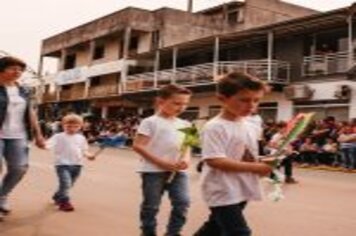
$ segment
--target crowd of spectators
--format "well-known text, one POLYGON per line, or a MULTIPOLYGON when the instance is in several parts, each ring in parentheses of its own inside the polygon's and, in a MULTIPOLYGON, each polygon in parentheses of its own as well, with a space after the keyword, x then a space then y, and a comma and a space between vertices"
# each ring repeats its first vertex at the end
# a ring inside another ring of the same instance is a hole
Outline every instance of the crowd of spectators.
MULTIPOLYGON (((342 122, 338 121, 333 117, 326 117, 325 119, 313 121, 302 135, 292 143, 290 152, 293 157, 293 161, 303 166, 322 166, 320 165, 339 167, 348 170, 352 170, 356 169, 356 118, 349 122, 342 122)), ((83 132, 90 143, 97 143, 115 147, 131 146, 133 138, 139 123, 143 117, 136 114, 118 116, 116 119, 104 119, 86 118, 84 123, 83 132)), ((265 121, 263 129, 263 136, 262 145, 267 148, 273 137, 279 132, 286 127, 286 122, 281 122, 265 121)), ((41 122, 45 136, 48 136, 61 130, 60 121, 41 122)))
MULTIPOLYGON (((342 122, 336 121, 334 117, 328 117, 322 120, 313 121, 304 133, 296 140, 291 145, 292 153, 296 162, 303 166, 330 166, 339 167, 348 170, 352 170, 356 169, 356 118, 349 122, 342 122)), ((273 122, 265 122, 263 141, 267 145, 275 134, 285 127, 285 123, 281 122, 277 123, 273 122)))
MULTIPOLYGON (((93 117, 86 117, 84 122, 83 129, 83 133, 87 139, 89 143, 96 143, 108 146, 115 147, 120 147, 131 146, 133 138, 141 118, 140 116, 132 114, 128 115, 120 116, 114 119, 100 119, 93 117)), ((45 136, 50 137, 54 133, 61 132, 61 124, 60 120, 55 120, 53 121, 46 121, 48 122, 41 121, 42 130, 45 136)))

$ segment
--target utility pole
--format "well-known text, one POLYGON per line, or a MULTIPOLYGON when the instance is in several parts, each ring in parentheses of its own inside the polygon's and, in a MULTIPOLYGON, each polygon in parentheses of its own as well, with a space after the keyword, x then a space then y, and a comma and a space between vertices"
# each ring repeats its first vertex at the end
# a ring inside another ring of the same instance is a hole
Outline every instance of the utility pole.
POLYGON ((190 13, 194 12, 193 11, 193 0, 188 0, 188 6, 187 11, 190 13))

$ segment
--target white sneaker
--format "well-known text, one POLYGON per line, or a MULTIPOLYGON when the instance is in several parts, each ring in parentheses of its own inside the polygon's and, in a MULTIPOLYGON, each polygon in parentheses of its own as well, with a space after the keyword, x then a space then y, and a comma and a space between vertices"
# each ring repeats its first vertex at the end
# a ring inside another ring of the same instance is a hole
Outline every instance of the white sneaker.
POLYGON ((8 205, 7 198, 5 197, 0 197, 0 213, 3 213, 5 215, 9 214, 11 211, 10 207, 8 205))

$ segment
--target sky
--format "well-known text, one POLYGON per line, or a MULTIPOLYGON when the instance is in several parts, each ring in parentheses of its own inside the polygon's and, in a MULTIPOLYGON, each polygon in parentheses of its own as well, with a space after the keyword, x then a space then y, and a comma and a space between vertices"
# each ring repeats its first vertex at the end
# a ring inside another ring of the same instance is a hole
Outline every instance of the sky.
MULTIPOLYGON (((37 65, 39 60, 41 40, 75 27, 87 22, 129 6, 133 6, 153 10, 165 6, 185 10, 187 5, 187 0, 133 0, 129 1, 125 0, 24 0, 13 0, 3 2, 0 12, 0 27, 1 31, 0 38, 0 50, 21 58, 27 62, 32 68, 37 69, 37 65)), ((353 0, 284 0, 284 1, 322 11, 326 11, 352 5, 353 0)), ((229 0, 194 0, 194 10, 199 10, 226 2, 229 0)))

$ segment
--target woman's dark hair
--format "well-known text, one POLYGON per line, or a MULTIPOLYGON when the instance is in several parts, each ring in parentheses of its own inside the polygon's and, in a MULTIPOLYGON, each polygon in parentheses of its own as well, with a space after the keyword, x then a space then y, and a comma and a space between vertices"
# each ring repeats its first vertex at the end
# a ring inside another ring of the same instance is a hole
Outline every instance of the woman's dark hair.
POLYGON ((1 72, 5 71, 6 68, 13 66, 20 66, 24 71, 26 68, 26 63, 23 61, 17 58, 10 56, 0 57, 0 72, 1 72))

